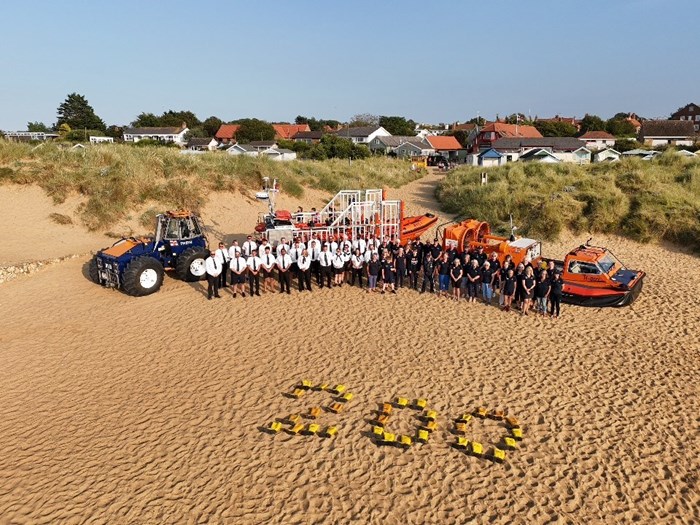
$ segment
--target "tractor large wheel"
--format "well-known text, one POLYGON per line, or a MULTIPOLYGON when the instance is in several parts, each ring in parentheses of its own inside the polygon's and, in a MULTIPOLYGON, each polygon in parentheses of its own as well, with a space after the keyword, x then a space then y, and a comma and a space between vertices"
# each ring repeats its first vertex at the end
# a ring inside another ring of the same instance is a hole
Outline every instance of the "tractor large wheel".
POLYGON ((122 277, 122 288, 128 295, 135 296, 143 296, 151 294, 159 290, 162 284, 164 275, 164 270, 162 264, 157 260, 148 256, 142 256, 133 259, 126 268, 122 277))
POLYGON ((100 284, 99 272, 97 264, 97 255, 94 255, 89 264, 88 271, 89 276, 90 280, 97 284, 100 284))
POLYGON ((196 247, 190 247, 177 257, 176 268, 175 267, 177 277, 183 281, 190 282, 199 281, 206 277, 205 259, 209 256, 209 251, 205 249, 196 247))

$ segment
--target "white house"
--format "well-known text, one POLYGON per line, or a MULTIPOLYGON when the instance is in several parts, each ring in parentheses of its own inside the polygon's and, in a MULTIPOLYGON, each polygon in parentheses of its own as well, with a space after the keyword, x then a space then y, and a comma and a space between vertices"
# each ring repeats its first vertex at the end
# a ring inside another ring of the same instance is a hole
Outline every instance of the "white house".
POLYGON ((600 150, 593 153, 593 162, 597 163, 602 162, 615 162, 620 160, 622 154, 611 148, 606 148, 601 150, 600 150))
POLYGON ((114 142, 114 138, 110 137, 100 136, 91 136, 90 135, 89 140, 91 144, 108 143, 112 143, 114 142))
POLYGON ((55 139, 59 137, 59 133, 47 132, 40 132, 18 131, 7 131, 3 133, 6 139, 19 142, 38 141, 44 141, 51 140, 55 139))
POLYGON ((539 148, 535 148, 525 153, 519 157, 519 160, 523 162, 553 163, 559 163, 563 161, 556 156, 550 152, 545 149, 539 148))
POLYGON ((579 140, 585 141, 585 146, 590 150, 596 150, 614 146, 616 140, 614 136, 604 131, 589 131, 579 137, 579 140))
POLYGON ((639 134, 638 141, 647 146, 654 147, 670 145, 683 146, 691 146, 693 143, 693 137, 695 133, 693 122, 686 120, 649 120, 643 122, 639 134))
POLYGON ((428 144, 419 140, 407 140, 392 150, 397 157, 404 157, 427 156, 435 153, 435 150, 428 144))
POLYGON ((507 160, 505 155, 492 148, 491 149, 485 150, 481 152, 476 156, 472 156, 472 162, 476 161, 479 166, 486 167, 490 167, 499 166, 506 163, 507 160))
POLYGON ((218 142, 213 138, 190 138, 187 143, 187 149, 194 151, 215 151, 218 146, 218 142))
POLYGON ((230 155, 243 155, 256 157, 259 155, 259 151, 254 147, 247 144, 239 144, 237 143, 225 150, 230 155))
POLYGON ((288 149, 280 148, 270 148, 259 153, 260 156, 264 156, 274 161, 285 161, 296 160, 297 156, 296 152, 288 149))
POLYGON ((336 136, 350 139, 353 143, 360 144, 370 144, 374 138, 378 136, 391 136, 391 134, 381 126, 364 126, 362 127, 351 127, 342 128, 335 132, 336 136))
POLYGON ((123 137, 125 142, 138 142, 145 139, 157 140, 163 142, 167 142, 174 143, 180 146, 186 146, 185 136, 189 130, 184 122, 180 127, 155 127, 129 128, 125 129, 123 137))

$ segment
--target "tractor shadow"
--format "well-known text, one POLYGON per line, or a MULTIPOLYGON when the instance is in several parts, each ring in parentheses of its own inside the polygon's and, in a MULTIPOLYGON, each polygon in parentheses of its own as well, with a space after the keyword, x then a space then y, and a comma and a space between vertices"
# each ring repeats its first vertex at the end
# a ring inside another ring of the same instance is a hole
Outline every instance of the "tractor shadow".
POLYGON ((90 277, 89 271, 92 260, 92 256, 82 265, 81 270, 81 272, 84 278, 90 282, 94 284, 93 280, 90 277))

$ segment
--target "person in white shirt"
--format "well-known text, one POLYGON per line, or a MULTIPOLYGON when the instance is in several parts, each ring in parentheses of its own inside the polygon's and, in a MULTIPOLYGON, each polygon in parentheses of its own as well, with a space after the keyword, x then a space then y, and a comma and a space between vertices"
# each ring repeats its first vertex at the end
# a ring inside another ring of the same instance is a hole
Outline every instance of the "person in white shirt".
POLYGON ((292 260, 283 247, 276 261, 276 263, 278 270, 278 275, 280 287, 280 293, 284 293, 285 289, 286 289, 287 294, 290 294, 291 282, 291 274, 292 260))
POLYGON ((337 241, 334 239, 332 240, 331 241, 329 247, 331 254, 335 254, 337 250, 339 245, 337 241))
MULTIPOLYGON (((319 258, 321 250, 320 243, 317 239, 312 238, 309 243, 308 254, 311 260, 311 268, 310 266, 311 274, 316 277, 317 286, 321 285, 320 284, 320 269, 319 258)), ((317 234, 313 234, 314 236, 317 234)))
POLYGON ((266 292, 274 292, 274 284, 273 271, 276 265, 276 259, 271 252, 270 246, 266 246, 264 254, 261 254, 263 283, 263 290, 266 292))
POLYGON ((247 240, 243 243, 242 247, 242 251, 243 255, 246 259, 252 255, 252 252, 258 248, 257 243, 253 240, 251 235, 247 235, 247 240))
POLYGON ((351 286, 354 286, 356 278, 358 279, 358 283, 360 288, 362 289, 362 281, 364 270, 365 260, 359 248, 357 248, 352 256, 350 261, 352 273, 351 282, 351 286))
POLYGON ((286 253, 289 253, 290 247, 286 242, 286 238, 282 237, 280 241, 276 248, 276 256, 279 257, 281 253, 281 250, 284 249, 286 253))
POLYGON ((377 250, 373 242, 371 240, 368 244, 367 250, 364 255, 365 261, 366 265, 367 264, 371 261, 372 257, 373 254, 377 254, 378 257, 378 250, 377 250))
POLYGON ((340 247, 341 251, 345 251, 346 247, 351 250, 352 248, 352 244, 350 240, 349 241, 348 236, 347 234, 343 234, 342 236, 342 240, 339 244, 339 249, 340 247))
POLYGON ((289 257, 291 258, 292 264, 292 277, 297 275, 298 269, 298 259, 301 255, 301 254, 304 249, 303 245, 298 238, 297 238, 288 253, 289 257))
POLYGON ((231 260, 236 257, 241 255, 241 248, 238 244, 238 241, 234 240, 228 250, 229 260, 231 260))
POLYGON ((333 255, 328 249, 328 244, 324 244, 323 248, 319 255, 320 275, 320 282, 319 287, 323 289, 324 281, 328 282, 327 283, 327 287, 331 288, 332 274, 333 255))
POLYGON ((215 252, 215 256, 217 260, 221 266, 222 270, 219 276, 219 281, 218 285, 221 290, 227 288, 227 271, 228 265, 230 259, 228 250, 223 242, 220 242, 218 248, 215 252))
POLYGON ((242 297, 246 297, 245 288, 245 280, 248 267, 246 259, 241 256, 240 251, 234 251, 234 255, 231 259, 229 264, 231 275, 231 285, 233 289, 233 297, 237 297, 237 292, 241 293, 242 297))
POLYGON ((352 244, 352 250, 353 252, 358 249, 359 249, 361 254, 364 254, 366 250, 366 242, 364 238, 360 237, 354 240, 352 244))
POLYGON ((249 289, 251 297, 254 295, 260 296, 260 274, 262 267, 262 260, 257 255, 257 250, 253 249, 251 256, 247 259, 248 271, 249 289))
POLYGON ((262 257, 265 253, 267 247, 269 247, 272 251, 272 247, 269 243, 266 238, 263 238, 260 243, 257 247, 258 255, 258 257, 262 257))
POLYGON ((205 261, 205 269, 207 274, 208 288, 207 293, 209 301, 212 299, 212 295, 217 298, 220 298, 219 291, 219 277, 222 272, 222 267, 219 261, 217 260, 215 251, 211 251, 209 256, 205 261))
POLYGON ((352 251, 347 243, 341 253, 341 256, 344 262, 344 271, 343 282, 347 282, 350 278, 351 268, 350 260, 352 256, 352 251))
POLYGON ((303 250, 297 262, 298 270, 298 287, 300 292, 306 289, 311 292, 311 259, 308 250, 303 250))
POLYGON ((337 249, 333 257, 332 263, 333 267, 334 281, 334 286, 342 286, 345 268, 345 263, 341 250, 337 249))

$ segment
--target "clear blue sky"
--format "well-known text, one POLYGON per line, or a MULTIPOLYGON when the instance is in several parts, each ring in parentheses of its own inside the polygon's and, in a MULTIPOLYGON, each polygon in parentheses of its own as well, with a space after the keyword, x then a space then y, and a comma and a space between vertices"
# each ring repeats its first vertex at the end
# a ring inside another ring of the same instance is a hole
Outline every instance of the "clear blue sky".
POLYGON ((127 124, 141 111, 193 110, 201 120, 213 114, 225 120, 253 116, 273 121, 292 121, 297 114, 345 120, 358 113, 405 116, 421 122, 460 122, 479 114, 488 118, 520 111, 541 116, 582 116, 587 112, 607 117, 619 111, 633 111, 645 117, 666 116, 688 102, 700 103, 700 68, 696 67, 700 44, 698 0, 453 0, 387 1, 285 0, 204 2, 191 0, 41 1, 3 3, 0 13, 0 129, 24 129, 28 121, 56 122, 56 109, 70 91, 83 94, 107 124, 127 124))

